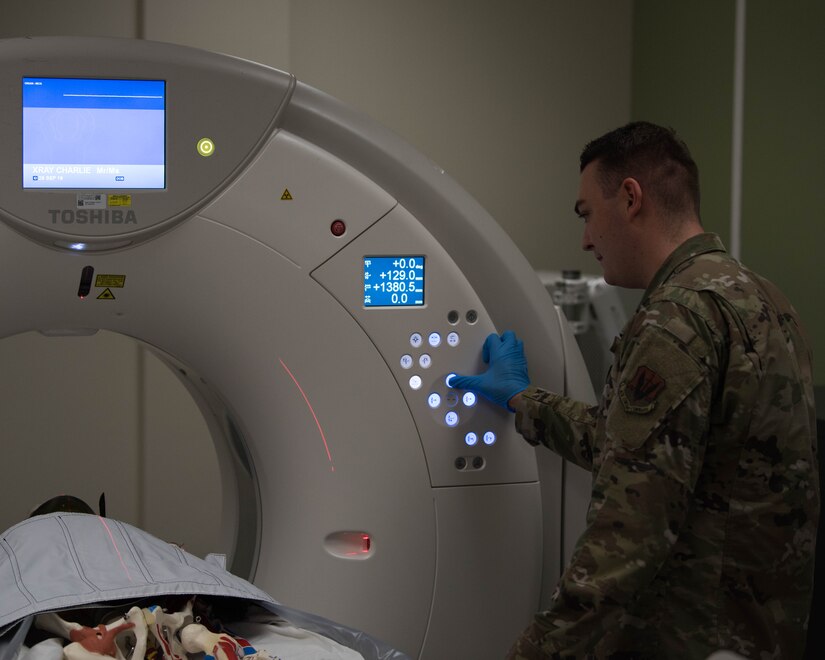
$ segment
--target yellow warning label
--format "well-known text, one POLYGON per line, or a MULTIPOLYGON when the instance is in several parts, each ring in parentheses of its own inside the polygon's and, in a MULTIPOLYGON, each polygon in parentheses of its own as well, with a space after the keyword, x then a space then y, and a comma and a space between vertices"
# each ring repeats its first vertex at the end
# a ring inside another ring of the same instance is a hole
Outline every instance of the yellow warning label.
POLYGON ((131 195, 127 194, 108 194, 108 207, 131 207, 131 195))
POLYGON ((97 296, 97 300, 115 300, 115 297, 109 288, 106 288, 101 294, 97 296))
POLYGON ((281 200, 285 201, 289 201, 293 200, 293 198, 289 190, 285 189, 281 197, 281 200))
POLYGON ((98 274, 95 279, 95 287, 101 287, 124 288, 126 275, 104 274, 98 274))

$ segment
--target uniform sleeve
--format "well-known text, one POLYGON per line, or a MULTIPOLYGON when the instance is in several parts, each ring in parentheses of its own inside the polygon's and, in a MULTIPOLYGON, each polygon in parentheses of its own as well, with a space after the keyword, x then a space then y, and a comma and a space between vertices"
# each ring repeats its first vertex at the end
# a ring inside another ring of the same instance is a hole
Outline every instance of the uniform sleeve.
POLYGON ((542 444, 568 460, 588 470, 592 469, 592 442, 596 428, 598 407, 576 401, 542 389, 530 386, 522 394, 515 420, 516 429, 532 445, 542 444))
POLYGON ((580 657, 593 647, 605 633, 617 627, 628 603, 650 583, 668 556, 682 526, 701 467, 708 430, 708 415, 713 388, 712 370, 707 360, 699 359, 689 348, 707 354, 702 339, 677 317, 670 328, 654 323, 643 327, 627 356, 623 356, 615 393, 606 412, 604 447, 594 478, 593 494, 586 528, 560 581, 550 609, 538 614, 510 652, 510 658, 580 657))

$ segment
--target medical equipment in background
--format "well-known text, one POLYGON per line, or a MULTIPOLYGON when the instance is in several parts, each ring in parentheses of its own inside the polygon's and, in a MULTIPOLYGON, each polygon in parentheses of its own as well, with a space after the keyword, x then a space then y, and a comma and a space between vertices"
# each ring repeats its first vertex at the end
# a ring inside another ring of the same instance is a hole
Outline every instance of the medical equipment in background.
POLYGON ((537 275, 557 306, 561 309, 576 339, 589 371, 595 392, 600 392, 613 359, 610 349, 615 338, 619 336, 628 320, 627 313, 617 288, 606 283, 602 277, 582 273, 577 269, 557 271, 538 271, 537 275))
POLYGON ((535 451, 516 434, 509 414, 445 384, 449 373, 480 370, 480 346, 488 333, 512 328, 524 339, 534 381, 579 399, 593 399, 592 387, 574 337, 524 258, 494 220, 442 170, 378 124, 283 72, 239 59, 167 44, 122 39, 65 37, 0 40, 0 247, 0 338, 35 329, 48 336, 90 335, 101 329, 134 337, 153 350, 176 372, 205 415, 222 468, 224 551, 232 571, 287 604, 362 630, 417 658, 500 658, 551 592, 583 521, 589 493, 566 491, 564 462, 549 451, 535 451))

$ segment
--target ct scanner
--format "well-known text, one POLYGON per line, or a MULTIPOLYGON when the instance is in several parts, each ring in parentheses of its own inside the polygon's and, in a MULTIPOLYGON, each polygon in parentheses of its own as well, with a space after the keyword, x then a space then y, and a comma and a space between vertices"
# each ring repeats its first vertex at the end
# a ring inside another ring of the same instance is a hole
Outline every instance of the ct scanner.
POLYGON ((525 259, 489 215, 445 173, 384 128, 285 73, 251 62, 167 44, 102 38, 36 38, 0 40, 0 338, 35 329, 49 335, 82 335, 103 329, 139 339, 175 368, 205 414, 221 461, 224 499, 221 523, 231 569, 283 602, 358 628, 418 658, 499 658, 550 594, 583 520, 588 483, 548 451, 535 451, 515 433, 511 415, 445 384, 449 373, 481 370, 480 348, 487 333, 512 328, 524 339, 534 381, 581 399, 593 398, 590 382, 574 338, 525 259))

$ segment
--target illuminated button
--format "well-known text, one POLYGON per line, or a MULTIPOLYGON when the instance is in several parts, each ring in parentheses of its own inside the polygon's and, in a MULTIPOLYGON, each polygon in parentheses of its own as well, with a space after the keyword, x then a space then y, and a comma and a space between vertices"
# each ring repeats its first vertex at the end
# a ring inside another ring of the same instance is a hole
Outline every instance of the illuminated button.
POLYGON ((413 375, 409 380, 409 384, 412 389, 416 390, 420 389, 422 385, 422 381, 421 377, 417 375, 413 375))
POLYGON ((455 377, 458 374, 452 373, 448 374, 445 379, 445 385, 446 383, 447 387, 452 387, 451 383, 451 379, 455 377))
POLYGON ((413 365, 414 361, 412 356, 408 354, 404 354, 400 360, 400 364, 403 369, 410 369, 413 365))
POLYGON ((213 141, 209 138, 201 138, 197 144, 197 150, 200 155, 204 157, 209 157, 214 153, 215 149, 215 145, 213 141))
POLYGON ((449 411, 445 416, 445 422, 447 426, 454 427, 459 423, 459 417, 457 413, 453 411, 449 411))
POLYGON ((465 392, 462 398, 464 405, 468 407, 471 407, 475 405, 477 401, 476 395, 472 392, 467 391, 469 392, 465 392))
POLYGON ((468 446, 475 446, 478 441, 478 437, 476 433, 472 432, 468 432, 465 436, 465 444, 468 446))
POLYGON ((415 332, 410 337, 410 345, 414 348, 418 348, 422 345, 423 341, 422 334, 415 332))
POLYGON ((437 332, 431 332, 428 338, 428 342, 430 346, 434 347, 438 347, 441 343, 442 339, 440 334, 437 332))
POLYGON ((433 410, 439 407, 441 403, 441 396, 437 393, 431 393, 428 398, 428 404, 433 410))
POLYGON ((426 354, 422 354, 419 359, 419 365, 425 369, 430 367, 432 362, 430 355, 426 354))
POLYGON ((484 443, 489 446, 494 444, 496 441, 496 436, 494 432, 489 431, 484 434, 483 439, 484 443))
POLYGON ((450 332, 447 336, 447 342, 449 346, 453 347, 457 346, 460 342, 459 334, 455 332, 450 332))

